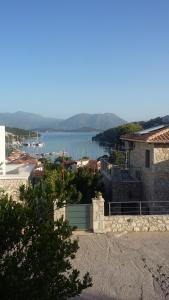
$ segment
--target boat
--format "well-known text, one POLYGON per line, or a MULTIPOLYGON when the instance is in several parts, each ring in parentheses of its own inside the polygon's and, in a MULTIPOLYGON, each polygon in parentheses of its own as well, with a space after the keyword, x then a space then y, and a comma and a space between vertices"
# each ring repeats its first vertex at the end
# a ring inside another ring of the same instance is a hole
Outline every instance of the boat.
POLYGON ((45 144, 41 142, 37 142, 36 144, 35 142, 35 147, 43 147, 44 145, 45 144))
POLYGON ((38 132, 37 135, 37 139, 36 140, 32 142, 22 143, 22 146, 27 147, 37 147, 41 148, 44 147, 44 143, 42 143, 42 142, 38 140, 38 132))
POLYGON ((22 146, 27 147, 31 147, 31 144, 29 143, 22 143, 22 146))

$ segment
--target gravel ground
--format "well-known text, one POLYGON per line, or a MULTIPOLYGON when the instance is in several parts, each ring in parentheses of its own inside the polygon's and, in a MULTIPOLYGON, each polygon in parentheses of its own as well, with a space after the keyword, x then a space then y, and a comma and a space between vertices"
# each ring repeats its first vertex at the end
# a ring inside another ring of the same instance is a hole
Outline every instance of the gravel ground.
POLYGON ((77 254, 75 262, 75 266, 80 270, 82 274, 89 271, 93 279, 93 287, 86 290, 84 292, 80 297, 74 299, 85 300, 89 299, 94 300, 99 300, 103 299, 108 300, 161 300, 165 299, 169 300, 169 233, 163 232, 165 233, 147 233, 99 234, 91 234, 79 235, 79 242, 80 248, 77 254))

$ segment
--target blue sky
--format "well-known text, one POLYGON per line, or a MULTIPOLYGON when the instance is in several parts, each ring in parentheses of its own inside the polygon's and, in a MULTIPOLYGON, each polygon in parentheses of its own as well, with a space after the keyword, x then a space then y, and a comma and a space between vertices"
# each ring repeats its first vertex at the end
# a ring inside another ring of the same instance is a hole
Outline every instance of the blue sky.
POLYGON ((60 118, 64 118, 80 112, 98 113, 107 112, 112 112, 129 121, 149 118, 169 114, 169 0, 0 0, 0 112, 14 112, 18 110, 22 110, 60 118))

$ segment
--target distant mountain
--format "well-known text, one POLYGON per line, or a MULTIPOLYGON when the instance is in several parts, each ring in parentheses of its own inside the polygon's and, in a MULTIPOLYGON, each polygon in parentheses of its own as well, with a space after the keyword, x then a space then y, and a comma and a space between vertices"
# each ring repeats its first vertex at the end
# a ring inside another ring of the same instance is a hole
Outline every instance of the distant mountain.
POLYGON ((116 115, 112 113, 96 114, 92 114, 82 113, 77 115, 76 115, 60 123, 60 127, 64 129, 68 129, 71 130, 88 127, 89 128, 104 130, 126 123, 126 121, 125 121, 116 115))
POLYGON ((0 124, 3 124, 10 127, 22 128, 23 129, 29 130, 37 128, 40 129, 53 128, 57 128, 61 120, 60 120, 53 118, 47 118, 37 114, 19 111, 15 113, 0 113, 0 124))
POLYGON ((28 130, 32 130, 36 129, 38 130, 55 129, 60 130, 58 129, 65 130, 80 130, 82 127, 84 132, 84 128, 92 130, 92 129, 97 130, 105 130, 125 123, 127 122, 114 114, 109 113, 101 114, 79 114, 65 120, 62 120, 54 118, 48 118, 37 114, 19 111, 15 113, 0 113, 0 123, 10 127, 15 127, 24 129, 28 130))

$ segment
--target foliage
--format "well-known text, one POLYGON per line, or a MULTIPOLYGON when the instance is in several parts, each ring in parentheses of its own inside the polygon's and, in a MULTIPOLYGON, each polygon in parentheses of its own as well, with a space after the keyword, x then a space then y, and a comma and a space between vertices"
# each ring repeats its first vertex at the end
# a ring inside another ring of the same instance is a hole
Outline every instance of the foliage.
POLYGON ((77 190, 75 185, 74 183, 75 173, 69 171, 57 166, 51 162, 47 161, 45 165, 45 173, 42 179, 33 187, 31 185, 27 187, 23 186, 20 189, 20 194, 21 200, 25 200, 30 203, 33 199, 44 199, 48 200, 48 202, 52 203, 57 200, 57 205, 59 209, 67 203, 72 203, 79 202, 81 198, 81 193, 77 190))
POLYGON ((82 195, 81 203, 87 203, 91 202, 91 199, 95 196, 95 192, 100 190, 100 186, 99 182, 101 177, 100 173, 96 172, 98 173, 93 172, 92 170, 87 167, 82 167, 84 168, 79 168, 75 174, 75 177, 73 183, 75 184, 76 188, 82 195))
POLYGON ((37 133, 34 131, 30 131, 19 128, 7 127, 6 126, 6 131, 14 135, 15 136, 24 138, 35 137, 37 136, 37 133))
POLYGON ((152 119, 151 119, 147 121, 143 121, 139 122, 143 127, 145 129, 156 126, 161 125, 166 125, 168 123, 167 120, 164 119, 167 119, 167 116, 163 118, 159 117, 152 119))
POLYGON ((90 168, 86 167, 81 167, 75 172, 68 170, 61 164, 59 165, 50 161, 51 160, 44 159, 43 161, 45 172, 44 178, 33 188, 30 187, 24 191, 22 186, 22 198, 32 199, 34 195, 43 195, 43 197, 51 197, 52 200, 57 199, 57 205, 60 207, 68 203, 75 203, 79 202, 83 203, 87 203, 91 202, 91 200, 95 195, 95 191, 103 191, 103 187, 100 182, 101 176, 99 172, 94 172, 90 168))
POLYGON ((72 160, 72 157, 64 156, 65 157, 60 156, 56 158, 54 162, 54 163, 59 165, 60 164, 66 162, 64 161, 68 161, 72 160))
POLYGON ((142 126, 138 123, 131 123, 127 124, 124 125, 120 126, 119 127, 119 134, 121 135, 129 133, 133 133, 138 131, 142 129, 142 126))
POLYGON ((103 144, 107 144, 112 146, 116 148, 117 150, 120 145, 121 145, 120 136, 124 134, 131 133, 138 131, 142 129, 142 125, 141 125, 138 123, 131 123, 123 125, 104 131, 104 132, 97 135, 93 139, 97 141, 98 141, 103 144))
POLYGON ((121 151, 113 151, 112 155, 110 157, 110 163, 117 165, 124 165, 125 163, 125 153, 121 151))
POLYGON ((46 193, 47 199, 43 198, 44 195, 33 195, 33 199, 29 198, 30 195, 28 190, 29 195, 23 205, 15 202, 5 196, 1 197, 0 202, 0 291, 1 299, 6 300, 40 300, 65 300, 80 294, 82 290, 92 285, 91 278, 87 272, 81 280, 79 277, 79 270, 72 268, 72 262, 78 249, 78 243, 76 239, 71 239, 72 229, 67 223, 61 219, 55 222, 53 217, 51 217, 51 195, 46 193))
POLYGON ((103 132, 96 135, 93 139, 101 143, 101 144, 115 146, 120 145, 120 141, 119 139, 120 135, 127 133, 131 133, 137 131, 138 131, 141 129, 145 129, 160 125, 165 125, 167 124, 169 119, 167 115, 166 117, 163 118, 159 117, 145 121, 135 122, 109 129, 103 132))

